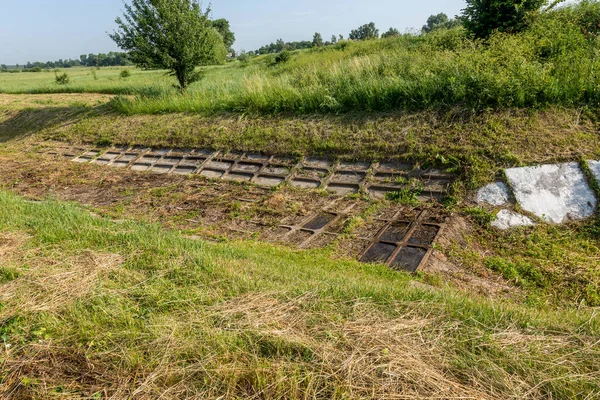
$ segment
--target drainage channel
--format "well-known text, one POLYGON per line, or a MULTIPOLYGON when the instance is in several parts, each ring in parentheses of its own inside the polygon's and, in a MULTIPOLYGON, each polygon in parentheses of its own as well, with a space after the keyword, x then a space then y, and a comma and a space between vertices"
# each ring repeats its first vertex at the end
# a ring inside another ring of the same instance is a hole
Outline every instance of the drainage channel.
MULTIPOLYGON (((266 187, 273 187, 285 182, 302 189, 323 188, 341 196, 351 193, 366 192, 377 198, 378 191, 397 191, 403 187, 397 183, 418 175, 430 184, 429 191, 423 191, 426 200, 437 199, 446 194, 445 188, 452 182, 452 176, 435 171, 415 171, 411 164, 388 163, 356 163, 334 162, 326 159, 306 158, 299 160, 248 153, 227 153, 205 150, 156 149, 116 147, 107 149, 74 147, 46 149, 40 152, 50 155, 61 156, 76 162, 97 164, 117 168, 126 168, 134 171, 181 175, 197 174, 208 178, 247 182, 266 187), (394 181, 393 176, 403 177, 394 181)), ((320 248, 332 245, 341 240, 350 242, 350 247, 359 249, 353 256, 364 263, 384 263, 393 269, 414 272, 425 265, 433 251, 433 245, 443 229, 446 219, 425 211, 402 208, 374 217, 372 226, 356 234, 348 234, 344 232, 347 222, 358 213, 355 202, 344 202, 344 197, 337 197, 321 209, 300 218, 286 218, 276 227, 267 227, 258 222, 248 221, 253 227, 249 233, 263 233, 263 237, 304 249, 320 248)))
POLYGON ((396 270, 401 270, 413 273, 425 266, 434 249, 433 245, 441 234, 446 223, 446 217, 431 213, 427 210, 413 210, 401 209, 387 215, 382 215, 373 219, 371 227, 362 233, 349 235, 344 233, 345 225, 353 215, 355 204, 340 209, 341 202, 334 200, 322 209, 297 220, 295 224, 282 224, 272 229, 267 236, 272 237, 278 237, 281 242, 293 245, 302 249, 318 248, 328 246, 341 239, 352 242, 349 247, 359 249, 356 258, 360 261, 366 263, 383 263, 396 270))
POLYGON ((252 183, 267 187, 274 187, 286 182, 295 187, 305 189, 323 189, 341 196, 360 193, 368 194, 375 198, 383 198, 388 193, 419 187, 418 200, 423 202, 439 200, 444 197, 455 176, 435 169, 422 170, 407 162, 338 162, 326 159, 310 157, 299 159, 288 157, 268 156, 256 153, 226 152, 203 149, 154 149, 139 147, 112 147, 107 149, 97 148, 72 147, 47 149, 40 151, 50 154, 60 155, 81 163, 90 163, 118 168, 126 168, 134 171, 181 175, 196 174, 209 178, 252 183))

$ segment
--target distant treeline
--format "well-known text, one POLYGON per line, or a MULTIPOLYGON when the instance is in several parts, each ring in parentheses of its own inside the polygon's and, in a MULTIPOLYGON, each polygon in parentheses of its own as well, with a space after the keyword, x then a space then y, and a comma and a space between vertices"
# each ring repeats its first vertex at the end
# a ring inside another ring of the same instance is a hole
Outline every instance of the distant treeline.
POLYGON ((32 71, 39 71, 43 69, 68 68, 75 67, 94 67, 117 66, 123 66, 132 65, 128 58, 126 53, 118 52, 110 52, 106 54, 105 53, 81 55, 79 59, 59 59, 58 61, 38 62, 28 62, 24 65, 8 66, 4 64, 0 65, 0 70, 5 71, 13 70, 32 71))
MULTIPOLYGON (((329 41, 325 41, 320 33, 316 32, 313 37, 312 41, 285 42, 284 40, 280 39, 275 42, 248 53, 242 52, 242 59, 248 55, 259 55, 276 53, 280 53, 286 50, 310 49, 310 48, 334 45, 344 40, 344 35, 333 35, 329 41)), ((462 23, 460 19, 449 18, 446 14, 442 13, 436 15, 432 15, 427 19, 427 24, 422 27, 421 32, 425 34, 441 28, 449 29, 457 26, 462 23)), ((371 22, 352 30, 348 36, 348 39, 358 41, 380 38, 380 31, 376 28, 375 23, 371 22)), ((392 27, 381 35, 382 38, 392 37, 402 35, 398 29, 392 27)))
POLYGON ((307 49, 313 47, 313 41, 285 42, 281 38, 274 43, 264 46, 253 52, 254 54, 259 55, 275 53, 278 53, 286 49, 290 50, 307 49))

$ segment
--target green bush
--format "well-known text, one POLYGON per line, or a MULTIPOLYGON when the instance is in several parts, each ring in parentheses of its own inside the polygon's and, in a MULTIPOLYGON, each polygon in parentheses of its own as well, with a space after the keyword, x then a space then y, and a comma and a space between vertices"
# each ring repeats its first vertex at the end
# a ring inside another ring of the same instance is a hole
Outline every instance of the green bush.
POLYGON ((275 64, 279 64, 288 62, 291 58, 291 52, 287 50, 284 50, 276 55, 274 61, 275 64))
POLYGON ((67 73, 59 74, 56 71, 55 74, 55 80, 56 84, 61 85, 66 85, 70 82, 70 78, 68 74, 67 73))
POLYGON ((517 1, 511 0, 466 0, 467 6, 463 11, 463 23, 467 30, 476 38, 489 38, 495 31, 512 33, 522 31, 527 25, 527 18, 529 14, 538 10, 547 3, 547 0, 521 0, 517 1))
POLYGON ((125 69, 120 72, 120 77, 124 79, 125 79, 131 76, 131 72, 129 70, 125 69))

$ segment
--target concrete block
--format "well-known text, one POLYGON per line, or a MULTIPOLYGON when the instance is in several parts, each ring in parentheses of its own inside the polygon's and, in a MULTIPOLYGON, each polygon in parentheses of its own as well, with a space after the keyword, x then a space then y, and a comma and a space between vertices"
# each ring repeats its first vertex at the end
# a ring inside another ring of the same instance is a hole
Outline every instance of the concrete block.
POLYGON ((488 204, 494 206, 502 206, 508 204, 510 200, 510 195, 508 187, 504 183, 500 182, 496 182, 486 186, 482 188, 478 191, 477 198, 477 204, 488 204))
POLYGON ((531 219, 527 217, 509 210, 501 210, 497 215, 496 219, 492 222, 491 226, 503 230, 507 230, 512 228, 528 226, 534 226, 535 224, 531 219))
POLYGON ((577 163, 565 163, 567 164, 545 165, 541 166, 510 169, 505 171, 516 198, 522 208, 548 222, 558 224, 573 220, 581 220, 593 215, 596 207, 597 201, 577 163))

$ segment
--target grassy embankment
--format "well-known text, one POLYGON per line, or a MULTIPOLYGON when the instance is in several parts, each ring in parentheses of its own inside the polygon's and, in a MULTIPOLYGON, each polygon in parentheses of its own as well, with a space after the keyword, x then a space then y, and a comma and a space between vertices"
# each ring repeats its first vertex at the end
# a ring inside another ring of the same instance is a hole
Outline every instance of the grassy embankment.
POLYGON ((95 217, 77 207, 48 201, 34 204, 0 191, 0 251, 2 255, 0 303, 0 388, 4 398, 103 396, 150 398, 179 398, 187 396, 234 398, 392 398, 396 395, 491 398, 579 398, 600 393, 599 321, 592 309, 553 309, 467 295, 448 287, 428 289, 411 284, 411 278, 380 267, 330 259, 319 252, 295 252, 267 245, 250 243, 216 244, 193 241, 153 226, 133 222, 117 223, 95 217))
POLYGON ((88 92, 141 95, 137 100, 125 99, 114 103, 115 108, 127 114, 179 112, 213 113, 217 112, 286 113, 333 113, 365 110, 370 111, 441 109, 460 107, 470 111, 508 107, 543 107, 549 105, 596 108, 600 97, 598 70, 600 66, 596 31, 600 18, 600 4, 591 1, 543 13, 535 17, 529 29, 517 35, 497 34, 485 43, 471 40, 463 29, 443 30, 420 36, 404 35, 399 37, 365 42, 343 42, 335 46, 298 52, 287 62, 274 65, 273 56, 260 57, 247 64, 233 63, 226 66, 205 68, 207 78, 192 86, 188 94, 180 95, 169 84, 175 81, 159 71, 134 71, 133 76, 126 79, 119 78, 119 68, 97 71, 95 80, 91 70, 79 69, 72 72, 72 83, 62 86, 54 84, 52 72, 32 74, 4 74, 0 76, 0 93, 88 92))
POLYGON ((503 167, 535 162, 546 162, 584 157, 599 157, 597 130, 597 104, 600 99, 598 43, 594 30, 600 17, 600 5, 593 1, 537 15, 530 29, 517 35, 496 34, 488 43, 473 42, 462 29, 364 42, 344 42, 336 46, 297 52, 288 63, 273 65, 272 56, 259 57, 247 64, 236 62, 227 65, 207 68, 204 80, 192 86, 188 94, 180 95, 171 86, 173 80, 160 71, 133 71, 131 78, 119 78, 119 68, 99 70, 95 80, 90 70, 78 69, 70 71, 72 77, 70 85, 55 85, 52 73, 0 74, 0 93, 81 92, 128 94, 117 98, 105 107, 73 101, 66 104, 49 99, 38 101, 41 110, 22 109, 3 112, 3 129, 19 133, 30 128, 47 133, 47 137, 103 143, 186 146, 206 146, 281 153, 319 154, 374 159, 405 156, 424 162, 432 162, 464 172, 471 188, 491 179, 503 167))

